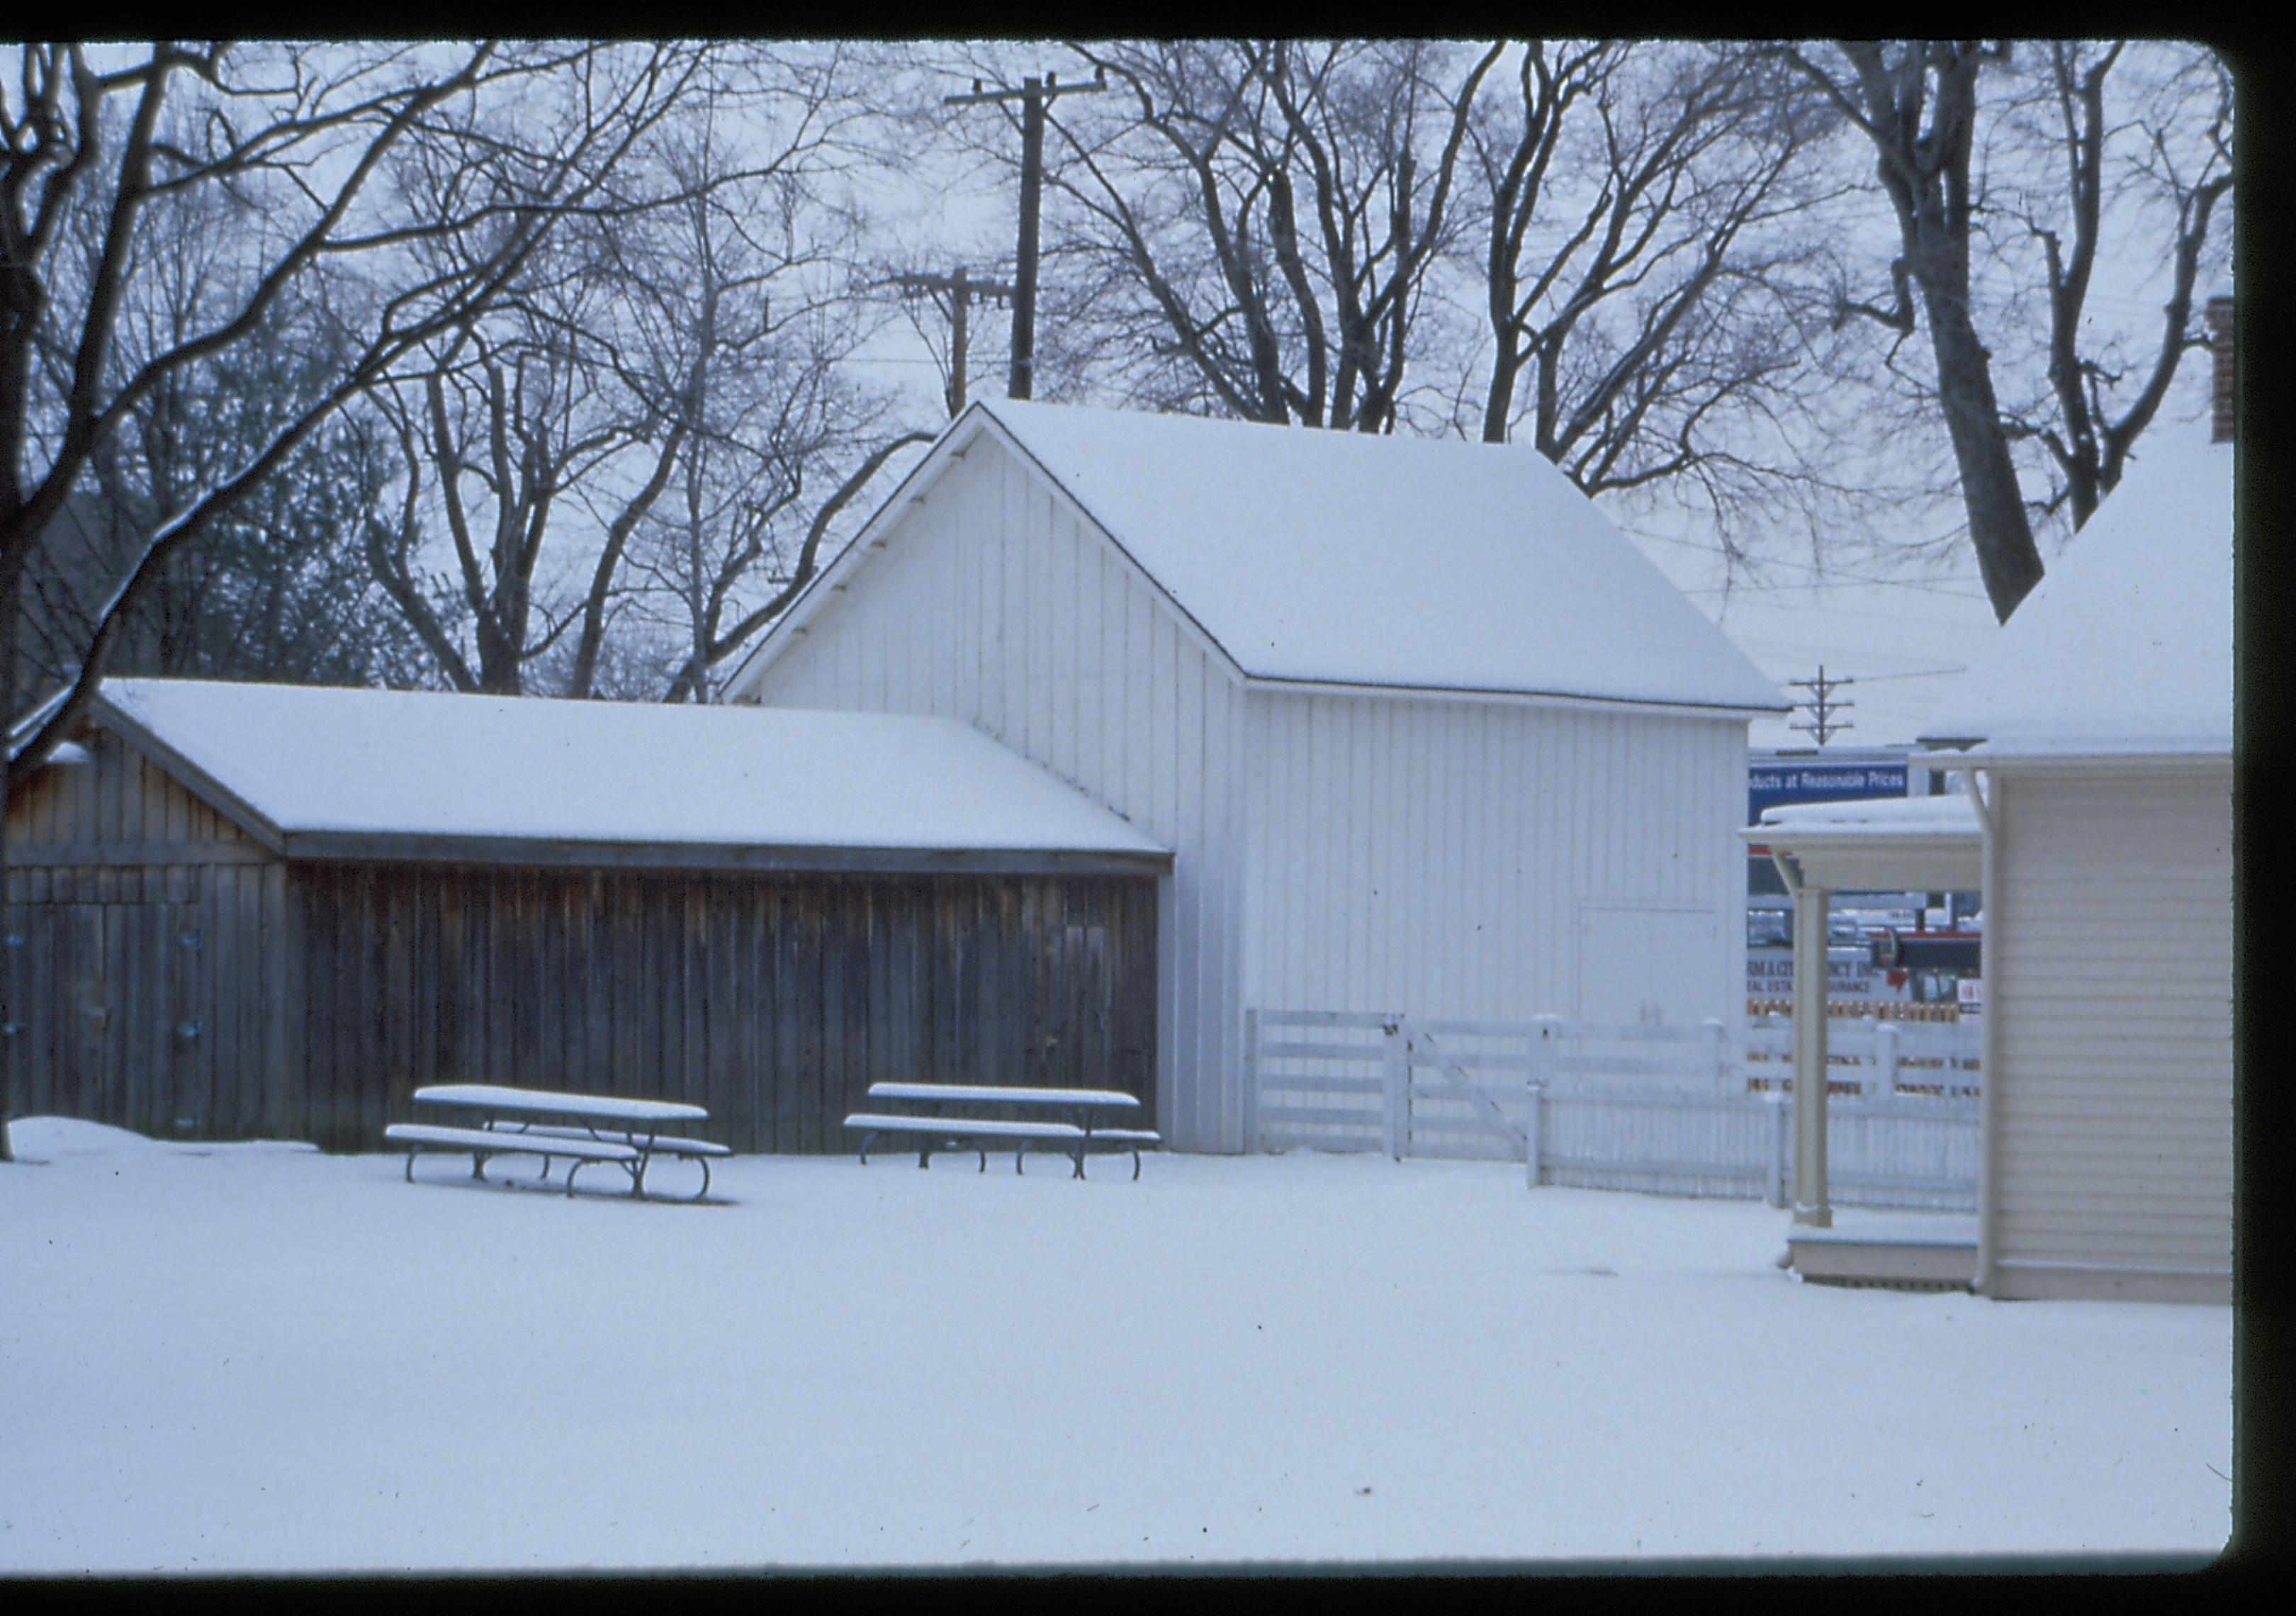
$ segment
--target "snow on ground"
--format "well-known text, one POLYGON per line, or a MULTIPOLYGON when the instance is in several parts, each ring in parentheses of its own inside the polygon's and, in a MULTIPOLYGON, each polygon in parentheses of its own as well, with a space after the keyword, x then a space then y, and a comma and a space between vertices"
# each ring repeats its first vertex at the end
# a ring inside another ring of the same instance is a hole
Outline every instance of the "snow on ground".
POLYGON ((1519 1167, 1357 1157, 1150 1158, 1137 1184, 1119 1158, 1079 1185, 1048 1159, 1025 1177, 972 1161, 741 1157, 717 1175, 718 1205, 685 1206, 472 1186, 451 1158, 425 1158, 410 1189, 396 1156, 332 1157, 289 1145, 165 1146, 82 1122, 18 1122, 19 1168, 0 1168, 0 1571, 1148 1563, 2178 1551, 2214 1554, 2230 1532, 2230 1308, 2026 1301, 1804 1286, 1776 1268, 1784 1215, 1759 1205, 1524 1186, 1519 1167))

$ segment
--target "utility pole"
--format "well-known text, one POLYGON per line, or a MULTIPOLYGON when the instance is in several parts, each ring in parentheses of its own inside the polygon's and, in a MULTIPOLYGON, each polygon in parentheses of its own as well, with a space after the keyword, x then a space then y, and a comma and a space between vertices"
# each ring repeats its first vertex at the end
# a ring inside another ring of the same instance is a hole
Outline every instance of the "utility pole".
POLYGON ((1046 104, 1062 94, 1097 93, 1106 88, 1104 69, 1098 71, 1092 85, 1058 86, 1056 74, 1025 78, 1021 86, 987 89, 975 78, 972 94, 944 97, 944 105, 955 106, 1020 100, 1023 104, 1021 187, 1011 365, 1008 396, 1015 399, 1029 399, 1033 394, 1035 304, 1037 291, 1043 137, 1046 104))
POLYGON ((998 281, 970 279, 967 269, 961 266, 947 275, 909 273, 894 275, 886 283, 898 286, 909 296, 930 295, 951 321, 950 379, 945 398, 952 419, 963 411, 967 397, 967 355, 969 344, 968 307, 974 302, 991 299, 1002 303, 1013 296, 1014 287, 998 281))
POLYGON ((1817 745, 1823 748, 1833 735, 1854 727, 1853 724, 1837 719, 1840 712, 1855 706, 1854 702, 1834 699, 1834 693, 1857 683, 1853 678, 1828 679, 1824 664, 1820 663, 1816 678, 1789 681, 1793 686, 1812 692, 1811 699, 1804 704, 1811 708, 1813 722, 1789 724, 1788 728, 1813 734, 1817 745))

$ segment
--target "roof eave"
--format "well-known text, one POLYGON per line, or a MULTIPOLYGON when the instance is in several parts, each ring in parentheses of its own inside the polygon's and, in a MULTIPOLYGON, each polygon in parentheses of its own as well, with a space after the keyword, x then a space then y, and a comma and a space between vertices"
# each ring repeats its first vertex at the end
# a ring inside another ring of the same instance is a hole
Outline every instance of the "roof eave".
POLYGON ((948 426, 877 507, 843 549, 818 571, 742 658, 723 684, 720 701, 730 702, 750 699, 772 661, 804 633, 811 620, 868 555, 885 545, 887 532, 913 504, 922 500, 952 464, 961 462, 988 416, 977 399, 948 426))
POLYGON ((871 874, 1092 874, 1158 876, 1170 870, 1175 855, 1164 849, 884 847, 594 840, 406 832, 304 830, 287 833, 283 857, 299 863, 363 862, 543 866, 562 868, 642 868, 762 874, 804 873, 871 874))
POLYGON ((1625 708, 1710 718, 1750 720, 1793 710, 1790 702, 1766 705, 1624 694, 1608 695, 1566 691, 1315 678, 1259 674, 1245 670, 1242 677, 1251 688, 1282 693, 1327 694, 1338 691, 1405 699, 1441 698, 1611 710, 1625 708))
POLYGON ((117 735, 129 747, 206 802, 272 854, 283 854, 286 843, 282 828, 234 790, 191 759, 127 710, 109 700, 100 685, 86 710, 90 721, 117 735))

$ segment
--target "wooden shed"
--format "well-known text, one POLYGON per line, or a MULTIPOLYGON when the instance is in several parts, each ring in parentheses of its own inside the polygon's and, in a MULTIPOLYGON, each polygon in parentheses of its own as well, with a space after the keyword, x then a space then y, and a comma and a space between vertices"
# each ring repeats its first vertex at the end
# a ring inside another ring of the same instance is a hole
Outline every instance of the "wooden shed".
POLYGON ((1153 1095, 1157 884, 1172 860, 1153 840, 979 733, 944 719, 685 708, 152 680, 111 680, 78 736, 10 803, 6 947, 17 1114, 66 1113, 174 1137, 309 1137, 330 1148, 373 1148, 418 1084, 461 1079, 668 1097, 708 1105, 717 1136, 742 1151, 841 1152, 841 1119, 879 1079, 1078 1084, 1153 1095))
POLYGON ((1549 1012, 1611 1023, 1742 1017, 1743 854, 1733 836, 1743 811, 1748 718, 1787 708, 1777 689, 1535 450, 1000 401, 971 405, 729 681, 730 700, 773 706, 943 714, 972 723, 1125 816, 1177 853, 1162 916, 1159 1100, 1168 1139, 1183 1150, 1245 1150, 1246 1010, 1335 1010, 1520 1021, 1549 1012))
POLYGON ((2154 428, 2123 479, 1924 730, 1924 739, 1969 771, 1983 820, 1986 1007, 1977 1289, 1996 1296, 2231 1300, 2234 1103, 2232 707, 2233 445, 2202 441, 2198 429, 2154 428))

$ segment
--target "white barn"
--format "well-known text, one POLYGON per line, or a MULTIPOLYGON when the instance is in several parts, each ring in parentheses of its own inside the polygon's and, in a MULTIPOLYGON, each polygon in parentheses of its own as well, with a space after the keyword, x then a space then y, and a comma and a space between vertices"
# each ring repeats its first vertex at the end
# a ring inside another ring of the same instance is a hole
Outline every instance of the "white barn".
POLYGON ((1973 773, 1983 821, 1986 1013, 1977 1290, 1994 1296, 2229 1300, 2233 1227, 2233 826, 2232 686, 2233 446, 2161 426, 2149 435, 2124 478, 1923 732, 1973 773))
POLYGON ((728 682, 728 699, 769 705, 931 713, 961 718, 1120 813, 1177 856, 1160 905, 1159 1116, 1177 1148, 1221 1153, 1246 1149, 1242 1073, 1246 1008, 1368 1011, 1518 1021, 1549 1012, 1607 1022, 1732 1021, 1742 1014, 1743 857, 1732 834, 1743 810, 1748 719, 1787 707, 1771 683, 1546 460, 1531 449, 1387 438, 996 400, 970 406, 728 682))

